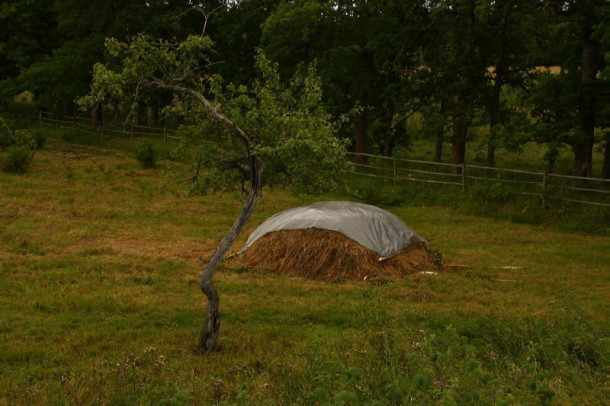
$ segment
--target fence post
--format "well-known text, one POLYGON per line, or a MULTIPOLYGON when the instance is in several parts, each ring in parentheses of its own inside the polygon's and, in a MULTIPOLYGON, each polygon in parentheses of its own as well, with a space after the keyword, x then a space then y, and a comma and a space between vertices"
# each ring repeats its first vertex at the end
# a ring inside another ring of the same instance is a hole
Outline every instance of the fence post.
POLYGON ((42 124, 42 109, 40 109, 39 112, 39 124, 42 124))
POLYGON ((56 116, 56 129, 60 128, 59 127, 59 116, 56 116))
POLYGON ((164 125, 163 132, 163 145, 166 145, 166 128, 164 125))
POLYGON ((466 166, 465 162, 461 164, 461 178, 462 188, 464 192, 466 189, 466 166))
POLYGON ((101 134, 99 135, 103 137, 105 128, 105 122, 102 122, 101 134))
POLYGON ((543 173, 542 184, 542 209, 546 211, 546 190, 548 179, 548 169, 545 169, 543 173))
POLYGON ((393 184, 395 188, 397 185, 397 174, 396 159, 394 156, 392 160, 393 164, 393 184))
POLYGON ((131 125, 130 137, 130 141, 133 141, 133 136, 134 124, 133 119, 131 125))

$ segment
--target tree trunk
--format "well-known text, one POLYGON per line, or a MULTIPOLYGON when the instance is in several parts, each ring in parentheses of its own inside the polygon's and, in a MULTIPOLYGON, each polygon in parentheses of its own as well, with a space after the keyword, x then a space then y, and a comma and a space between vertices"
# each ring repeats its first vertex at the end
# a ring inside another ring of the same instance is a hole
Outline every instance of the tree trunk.
POLYGON ((435 162, 441 163, 442 159, 442 152, 444 137, 444 131, 440 130, 437 130, 436 138, 435 153, 435 162))
POLYGON ((594 129, 595 125, 594 100, 595 85, 597 69, 596 58, 596 44, 590 39, 591 33, 591 26, 585 28, 581 58, 581 95, 579 103, 579 123, 578 130, 580 137, 580 141, 574 150, 575 152, 575 166, 574 171, 577 176, 589 177, 592 173, 593 147, 594 145, 594 129))
POLYGON ((102 115, 102 105, 100 104, 96 104, 91 111, 91 117, 92 125, 96 126, 97 124, 101 123, 103 118, 102 115))
POLYGON ((119 104, 118 102, 114 102, 112 103, 113 113, 113 117, 115 120, 119 118, 119 104))
POLYGON ((389 157, 391 156, 392 152, 392 131, 388 126, 385 130, 384 135, 384 142, 383 155, 389 157))
POLYGON ((139 102, 137 106, 136 113, 136 121, 138 125, 146 126, 148 123, 148 107, 147 103, 139 102))
POLYGON ((494 136, 493 127, 490 126, 490 133, 489 135, 490 139, 488 140, 487 157, 487 166, 493 168, 495 165, 495 141, 493 138, 494 136))
POLYGON ((458 165, 462 165, 465 160, 466 138, 472 115, 472 111, 474 107, 473 97, 475 79, 473 77, 472 66, 474 57, 475 35, 475 1, 468 1, 468 8, 465 23, 465 28, 463 44, 461 49, 455 53, 456 62, 461 65, 460 69, 459 80, 460 87, 456 105, 458 111, 454 111, 453 124, 452 157, 452 164, 456 165, 452 170, 453 174, 458 174, 462 173, 462 168, 458 165))
MULTIPOLYGON (((368 122, 368 118, 366 108, 365 106, 362 111, 356 116, 355 121, 355 152, 358 154, 364 153, 368 153, 368 141, 367 134, 368 122)), ((358 163, 362 163, 366 162, 366 157, 358 155, 357 160, 358 163)))
POLYGON ((218 106, 213 106, 203 94, 195 90, 181 86, 167 84, 160 81, 155 81, 151 83, 161 89, 166 89, 189 95, 201 102, 214 119, 231 131, 241 140, 249 154, 250 176, 250 187, 248 196, 240 214, 230 229, 222 239, 209 261, 203 269, 200 282, 200 288, 208 299, 205 322, 199 338, 199 347, 204 350, 211 351, 215 349, 220 326, 219 307, 219 301, 218 294, 212 282, 213 275, 217 267, 237 236, 243 228, 253 211, 262 189, 262 182, 263 164, 257 156, 251 154, 253 140, 237 125, 229 119, 218 112, 218 106))
POLYGON ((469 125, 460 117, 456 117, 454 123, 453 127, 452 156, 452 164, 455 165, 452 169, 452 173, 457 174, 462 174, 462 168, 457 165, 462 165, 465 161, 466 138, 469 125))
POLYGON ((602 171, 602 178, 605 179, 610 179, 610 132, 607 132, 605 136, 605 141, 606 139, 605 146, 604 157, 602 171))
MULTIPOLYGON (((445 125, 444 121, 440 123, 436 129, 436 135, 435 158, 435 162, 441 163, 442 159, 442 151, 445 133, 445 125)), ((444 117, 446 109, 445 102, 443 99, 440 106, 440 117, 444 117)))
POLYGON ((489 136, 487 152, 487 164, 490 168, 495 166, 495 161, 496 137, 497 127, 500 122, 499 114, 501 89, 503 84, 503 76, 504 72, 503 67, 500 65, 496 67, 493 87, 489 109, 490 115, 489 136))
POLYGON ((251 155, 250 160, 250 168, 251 174, 249 194, 240 214, 233 224, 231 228, 225 235, 217 247, 214 253, 204 268, 201 276, 200 287, 202 291, 206 296, 208 300, 205 322, 199 338, 199 347, 206 351, 213 351, 216 347, 217 339, 220 327, 219 306, 219 299, 218 294, 212 282, 213 274, 228 250, 245 225, 248 219, 252 213, 262 189, 262 166, 257 157, 251 155))

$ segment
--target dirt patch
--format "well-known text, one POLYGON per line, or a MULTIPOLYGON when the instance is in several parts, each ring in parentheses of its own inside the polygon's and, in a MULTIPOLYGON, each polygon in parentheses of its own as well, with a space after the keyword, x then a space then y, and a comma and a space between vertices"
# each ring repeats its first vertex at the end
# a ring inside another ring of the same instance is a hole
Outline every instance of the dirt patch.
POLYGON ((207 241, 197 241, 193 239, 179 238, 174 238, 170 240, 154 240, 142 238, 137 238, 129 236, 114 236, 116 237, 99 238, 76 244, 68 250, 82 256, 97 255, 123 256, 137 258, 142 258, 172 260, 181 260, 191 263, 202 263, 203 259, 210 255, 214 248, 213 242, 207 241))
POLYGON ((313 228, 296 230, 282 230, 266 234, 255 242, 248 250, 232 259, 233 265, 241 265, 257 269, 320 280, 357 280, 361 281, 396 280, 416 272, 438 270, 441 265, 437 258, 422 244, 412 244, 407 250, 381 261, 377 253, 366 248, 360 244, 337 232, 313 228))

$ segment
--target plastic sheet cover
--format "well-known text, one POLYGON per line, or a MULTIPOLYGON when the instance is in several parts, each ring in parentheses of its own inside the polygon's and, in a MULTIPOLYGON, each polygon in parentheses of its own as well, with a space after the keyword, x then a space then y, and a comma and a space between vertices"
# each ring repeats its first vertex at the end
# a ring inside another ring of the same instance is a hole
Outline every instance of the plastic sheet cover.
POLYGON ((343 234, 383 257, 391 256, 405 249, 413 242, 426 242, 405 225, 405 223, 396 216, 376 206, 353 202, 335 201, 313 203, 312 205, 290 209, 276 214, 265 221, 250 235, 242 252, 251 246, 257 239, 270 232, 282 230, 289 230, 315 228, 335 231, 343 234))

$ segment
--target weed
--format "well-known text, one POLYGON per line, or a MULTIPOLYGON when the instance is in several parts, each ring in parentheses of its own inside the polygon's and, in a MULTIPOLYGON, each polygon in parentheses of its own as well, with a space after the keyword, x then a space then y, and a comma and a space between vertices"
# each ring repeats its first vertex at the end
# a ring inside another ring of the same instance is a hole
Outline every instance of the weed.
POLYGON ((252 269, 248 267, 241 265, 236 265, 238 266, 233 266, 228 269, 231 271, 231 272, 239 274, 252 272, 252 269))
POLYGON ((43 148, 46 141, 46 136, 47 138, 46 132, 43 128, 39 127, 37 127, 32 130, 32 135, 34 142, 35 148, 37 149, 41 149, 43 148))
POLYGON ((144 168, 152 168, 156 165, 157 155, 156 151, 151 143, 144 143, 137 148, 136 153, 136 158, 144 168))
POLYGON ((37 148, 37 141, 29 130, 23 129, 15 130, 13 137, 14 142, 12 143, 16 146, 21 147, 26 147, 33 150, 37 148))
POLYGON ((6 148, 14 144, 13 131, 9 126, 4 118, 0 117, 0 148, 6 148))
POLYGON ((487 205, 491 203, 505 203, 510 201, 511 195, 509 189, 501 183, 479 182, 468 189, 471 196, 483 205, 487 205))

